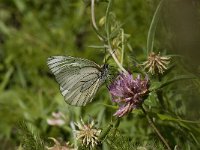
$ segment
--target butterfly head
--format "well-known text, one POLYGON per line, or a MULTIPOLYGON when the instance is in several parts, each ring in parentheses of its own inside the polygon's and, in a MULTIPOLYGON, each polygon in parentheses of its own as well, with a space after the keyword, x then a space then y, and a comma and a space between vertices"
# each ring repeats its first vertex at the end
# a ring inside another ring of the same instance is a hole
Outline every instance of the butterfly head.
POLYGON ((104 69, 102 70, 108 69, 109 65, 108 64, 104 64, 102 68, 104 69))
POLYGON ((108 64, 104 64, 102 67, 102 72, 101 77, 102 79, 106 79, 107 78, 109 65, 108 64))

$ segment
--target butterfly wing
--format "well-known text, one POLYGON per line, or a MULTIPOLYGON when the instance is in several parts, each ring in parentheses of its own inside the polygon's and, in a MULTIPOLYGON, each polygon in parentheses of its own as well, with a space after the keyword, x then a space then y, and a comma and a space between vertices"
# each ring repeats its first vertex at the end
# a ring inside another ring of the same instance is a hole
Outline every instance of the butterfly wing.
POLYGON ((95 63, 91 61, 84 59, 71 57, 69 56, 55 56, 48 58, 47 64, 54 75, 58 83, 59 83, 61 92, 64 97, 66 102, 71 105, 79 106, 83 106, 90 102, 91 102, 99 87, 104 81, 101 77, 101 68, 95 63))

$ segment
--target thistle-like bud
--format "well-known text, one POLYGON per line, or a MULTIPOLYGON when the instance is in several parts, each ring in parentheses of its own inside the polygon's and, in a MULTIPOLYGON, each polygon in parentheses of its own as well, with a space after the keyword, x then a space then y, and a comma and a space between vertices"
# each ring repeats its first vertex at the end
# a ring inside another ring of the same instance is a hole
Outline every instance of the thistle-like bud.
POLYGON ((148 70, 148 73, 149 71, 152 75, 157 74, 162 74, 166 71, 164 70, 167 70, 167 66, 170 62, 170 58, 172 57, 166 56, 160 56, 160 53, 156 54, 153 52, 151 52, 148 57, 147 61, 145 61, 142 65, 145 67, 143 68, 148 70))
POLYGON ((91 149, 98 145, 99 140, 98 138, 101 132, 101 130, 96 128, 95 129, 95 124, 93 119, 89 124, 85 124, 81 118, 81 122, 75 123, 75 125, 76 125, 78 129, 75 131, 77 140, 80 140, 82 145, 91 149))
POLYGON ((105 16, 103 17, 99 20, 99 25, 101 28, 104 24, 105 26, 105 18, 106 20, 105 16))

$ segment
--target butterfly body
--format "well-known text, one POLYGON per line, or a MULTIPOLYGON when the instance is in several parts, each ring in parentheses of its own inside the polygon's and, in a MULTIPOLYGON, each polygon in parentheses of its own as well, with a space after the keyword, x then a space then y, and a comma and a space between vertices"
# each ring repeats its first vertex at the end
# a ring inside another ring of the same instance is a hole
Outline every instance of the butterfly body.
POLYGON ((105 81, 107 77, 108 71, 108 65, 106 64, 101 67, 99 65, 92 61, 85 59, 72 57, 70 56, 52 56, 54 57, 49 57, 47 63, 50 69, 55 76, 56 79, 60 86, 60 90, 65 99, 66 102, 71 105, 80 106, 84 106, 88 103, 91 102, 95 95, 98 89, 105 81))

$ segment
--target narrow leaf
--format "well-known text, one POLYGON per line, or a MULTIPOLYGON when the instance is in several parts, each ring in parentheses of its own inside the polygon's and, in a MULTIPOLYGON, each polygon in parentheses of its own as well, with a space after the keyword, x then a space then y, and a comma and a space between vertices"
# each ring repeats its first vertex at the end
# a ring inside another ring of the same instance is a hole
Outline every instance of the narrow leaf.
POLYGON ((0 92, 4 90, 4 89, 7 85, 8 84, 11 77, 14 71, 14 68, 12 67, 11 66, 7 72, 6 72, 2 82, 1 81, 0 88, 0 92))
POLYGON ((174 77, 173 79, 169 80, 166 81, 162 83, 158 82, 154 82, 150 88, 150 91, 155 91, 166 86, 171 84, 177 81, 184 80, 195 79, 199 79, 195 76, 191 75, 182 75, 180 76, 174 77))
POLYGON ((198 78, 192 75, 182 75, 177 77, 176 77, 161 84, 162 85, 158 88, 162 88, 168 85, 177 81, 184 80, 192 79, 196 79, 198 78))
POLYGON ((164 0, 161 0, 157 7, 157 8, 153 16, 150 26, 148 33, 147 40, 147 55, 153 50, 153 46, 154 42, 155 33, 158 21, 159 21, 160 13, 160 11, 162 7, 164 0))
POLYGON ((160 114, 157 114, 158 117, 162 120, 167 120, 171 121, 182 122, 196 124, 200 124, 200 121, 194 121, 181 119, 172 117, 172 116, 160 114))

